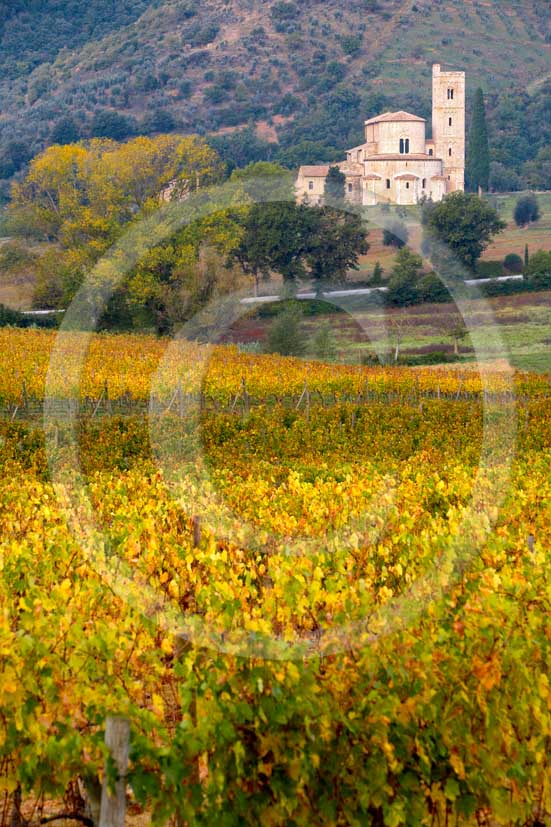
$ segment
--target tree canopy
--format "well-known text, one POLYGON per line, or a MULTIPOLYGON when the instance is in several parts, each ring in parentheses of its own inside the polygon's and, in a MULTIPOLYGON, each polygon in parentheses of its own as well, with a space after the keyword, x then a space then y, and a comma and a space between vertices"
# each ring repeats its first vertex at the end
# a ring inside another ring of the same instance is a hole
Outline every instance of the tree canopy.
POLYGON ((359 255, 368 251, 367 234, 358 216, 328 207, 315 207, 288 203, 254 204, 242 217, 243 233, 239 244, 230 256, 230 261, 236 261, 257 280, 260 275, 266 276, 272 271, 279 273, 287 282, 310 276, 319 281, 342 280, 346 275, 347 270, 357 268, 359 255))
MULTIPOLYGON (((495 235, 505 229, 506 224, 490 204, 476 195, 459 191, 451 194, 439 202, 425 205, 423 220, 425 227, 425 242, 438 241, 446 247, 453 257, 470 270, 474 270, 478 260, 495 235)), ((432 246, 431 252, 442 256, 442 251, 432 246)))
POLYGON ((419 255, 414 253, 404 246, 397 253, 388 284, 388 292, 387 297, 391 304, 402 306, 413 304, 418 299, 417 288, 417 284, 423 269, 423 263, 422 259, 419 255))
POLYGON ((124 232, 125 226, 159 208, 161 192, 170 184, 172 197, 177 197, 221 179, 223 165, 215 152, 198 136, 161 135, 155 138, 140 137, 123 144, 104 139, 83 143, 52 146, 32 161, 27 175, 22 182, 14 185, 8 220, 9 232, 49 241, 53 245, 36 261, 37 283, 35 301, 44 306, 65 306, 72 298, 87 271, 124 232))
POLYGON ((104 139, 95 139, 86 143, 52 146, 32 161, 27 175, 21 183, 14 185, 10 212, 14 225, 33 235, 58 242, 62 247, 71 248, 91 245, 101 252, 120 234, 124 225, 145 210, 158 206, 160 193, 169 183, 173 184, 173 198, 221 178, 222 166, 217 154, 198 136, 163 135, 155 138, 139 137, 122 144, 104 139))
POLYGON ((528 195, 522 196, 517 200, 514 211, 514 219, 517 226, 524 227, 531 223, 538 221, 540 217, 540 213, 538 201, 534 193, 529 193, 528 195))
POLYGON ((547 251, 539 250, 531 256, 524 269, 525 278, 534 286, 542 288, 546 288, 551 286, 551 252, 547 251))

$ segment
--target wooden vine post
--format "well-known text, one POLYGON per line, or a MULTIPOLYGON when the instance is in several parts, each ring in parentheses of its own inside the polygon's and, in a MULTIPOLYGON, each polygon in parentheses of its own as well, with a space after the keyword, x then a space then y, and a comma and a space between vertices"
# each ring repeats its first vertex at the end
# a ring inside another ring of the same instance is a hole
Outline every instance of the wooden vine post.
POLYGON ((114 790, 110 790, 108 766, 106 766, 103 779, 100 812, 99 827, 125 827, 126 803, 126 777, 129 755, 130 727, 129 721, 123 718, 110 716, 106 719, 105 742, 115 766, 117 774, 114 790))

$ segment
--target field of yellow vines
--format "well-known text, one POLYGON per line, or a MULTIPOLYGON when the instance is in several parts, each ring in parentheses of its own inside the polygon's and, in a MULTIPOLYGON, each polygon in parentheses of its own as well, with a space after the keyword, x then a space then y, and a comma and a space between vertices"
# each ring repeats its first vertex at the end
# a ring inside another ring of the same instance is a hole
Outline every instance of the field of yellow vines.
MULTIPOLYGON (((195 430, 172 410, 155 427, 138 416, 55 424, 55 434, 9 419, 0 422, 0 788, 8 799, 19 786, 24 797, 61 796, 71 780, 96 778, 104 765, 103 730, 106 715, 122 714, 131 720, 132 744, 128 784, 137 803, 160 824, 176 814, 188 825, 339 827, 544 823, 551 814, 551 410, 547 378, 496 371, 486 378, 474 371, 363 369, 240 353, 234 348, 212 348, 133 336, 100 336, 92 338, 79 395, 97 398, 107 382, 110 395, 147 399, 160 365, 159 385, 168 395, 179 383, 227 404, 245 388, 255 405, 204 409, 195 430), (327 404, 287 405, 284 397, 300 397, 305 386, 327 404), (486 381, 500 398, 478 399, 486 381), (390 392, 388 399, 367 396, 368 389, 390 392)), ((42 398, 54 336, 43 332, 0 331, 0 394, 6 403, 19 401, 23 381, 29 397, 42 398)), ((81 357, 81 334, 73 334, 75 360, 81 357)))
POLYGON ((307 382, 310 393, 332 395, 337 399, 358 395, 369 391, 376 393, 394 392, 405 395, 413 393, 479 394, 483 391, 499 393, 512 391, 535 398, 551 396, 551 381, 547 375, 520 374, 514 379, 505 365, 494 364, 483 370, 470 365, 436 369, 374 368, 341 365, 337 371, 333 365, 271 355, 241 354, 236 346, 210 346, 139 335, 65 333, 57 338, 55 332, 36 330, 0 329, 0 402, 20 402, 25 394, 34 399, 43 399, 46 391, 51 396, 99 399, 106 386, 111 399, 129 398, 146 401, 152 393, 162 397, 181 387, 184 393, 203 391, 209 397, 228 403, 245 386, 248 394, 257 400, 300 395, 307 382))

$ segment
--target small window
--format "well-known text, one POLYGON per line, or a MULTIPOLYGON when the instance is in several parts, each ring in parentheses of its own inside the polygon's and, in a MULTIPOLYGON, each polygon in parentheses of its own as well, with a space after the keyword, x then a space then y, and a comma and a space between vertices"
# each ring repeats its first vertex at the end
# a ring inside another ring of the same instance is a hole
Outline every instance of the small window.
POLYGON ((448 181, 451 181, 451 176, 448 175, 448 181))
POLYGON ((449 88, 447 91, 447 94, 448 100, 453 100, 454 98, 454 90, 453 88, 449 88))
POLYGON ((389 189, 391 188, 391 183, 390 179, 386 179, 386 188, 389 189))
POLYGON ((448 153, 449 151, 449 155, 451 158, 452 154, 452 149, 450 146, 448 153))
POLYGON ((308 189, 311 190, 315 189, 314 188, 314 184, 311 180, 308 185, 308 189))
POLYGON ((433 156, 433 150, 431 147, 429 150, 429 156, 433 156))
POLYGON ((426 187, 426 180, 424 177, 422 180, 422 189, 425 189, 426 187))
POLYGON ((353 190, 353 186, 352 183, 348 183, 348 191, 350 194, 353 190))
POLYGON ((401 138, 399 144, 399 150, 400 154, 404 154, 405 148, 405 143, 403 138, 401 138))
POLYGON ((410 183, 408 182, 406 182, 406 188, 409 189, 410 187, 410 183))
POLYGON ((451 128, 452 124, 452 119, 453 118, 449 117, 449 125, 451 128))
POLYGON ((410 143, 409 138, 405 140, 405 152, 406 154, 409 153, 410 149, 410 143))

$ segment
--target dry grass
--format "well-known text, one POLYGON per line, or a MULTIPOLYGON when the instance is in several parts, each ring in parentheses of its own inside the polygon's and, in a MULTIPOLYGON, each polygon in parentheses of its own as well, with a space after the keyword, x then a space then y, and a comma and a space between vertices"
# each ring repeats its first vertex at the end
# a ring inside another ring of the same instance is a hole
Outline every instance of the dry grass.
POLYGON ((34 281, 31 276, 23 280, 3 280, 0 283, 0 303, 8 307, 18 310, 28 310, 32 308, 32 299, 34 287, 34 281))

